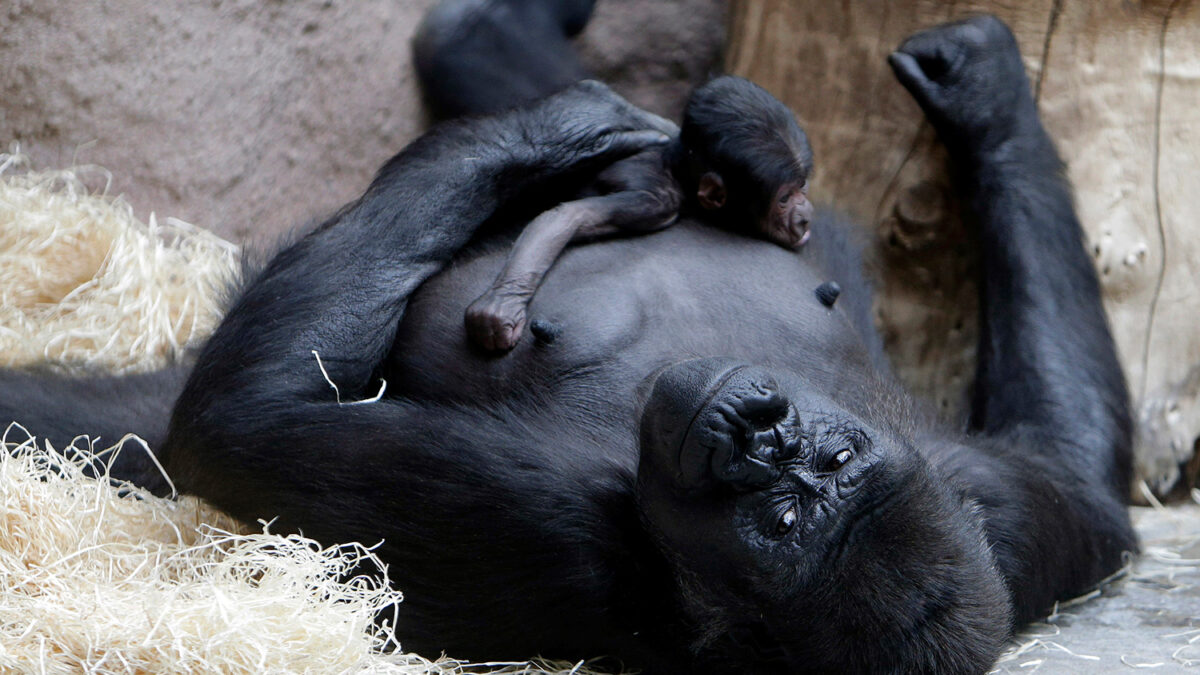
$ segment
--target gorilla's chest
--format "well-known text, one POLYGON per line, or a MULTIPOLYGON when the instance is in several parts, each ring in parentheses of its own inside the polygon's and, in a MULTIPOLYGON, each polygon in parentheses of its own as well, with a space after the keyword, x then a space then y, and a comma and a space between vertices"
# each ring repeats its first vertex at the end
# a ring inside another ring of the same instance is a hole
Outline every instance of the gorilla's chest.
POLYGON ((398 335, 390 363, 397 393, 412 397, 477 402, 509 399, 572 404, 593 417, 633 422, 639 383, 659 366, 686 358, 702 356, 729 356, 832 383, 850 367, 861 371, 867 362, 860 341, 841 312, 821 305, 814 291, 826 279, 802 257, 773 245, 702 227, 682 224, 656 235, 603 242, 569 249, 555 265, 530 306, 529 319, 550 326, 554 340, 539 339, 527 328, 516 348, 503 355, 488 355, 468 342, 463 322, 464 309, 494 281, 508 251, 501 250, 455 264, 427 283, 414 295, 398 335))

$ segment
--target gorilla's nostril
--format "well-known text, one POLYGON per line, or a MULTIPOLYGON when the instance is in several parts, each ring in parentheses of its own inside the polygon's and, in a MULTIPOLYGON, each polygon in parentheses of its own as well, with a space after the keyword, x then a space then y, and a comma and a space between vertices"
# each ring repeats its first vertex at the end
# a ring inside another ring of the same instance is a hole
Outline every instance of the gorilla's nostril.
POLYGON ((807 228, 813 217, 814 213, 811 202, 805 201, 796 205, 789 213, 789 219, 791 227, 795 229, 807 228))

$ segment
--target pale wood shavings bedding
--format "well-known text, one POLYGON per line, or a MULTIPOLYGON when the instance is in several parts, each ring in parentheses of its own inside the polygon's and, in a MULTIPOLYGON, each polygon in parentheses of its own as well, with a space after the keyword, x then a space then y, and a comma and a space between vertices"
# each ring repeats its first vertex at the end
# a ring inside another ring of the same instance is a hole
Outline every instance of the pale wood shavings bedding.
POLYGON ((171 217, 160 223, 153 213, 144 224, 134 216, 132 207, 119 197, 90 193, 84 182, 109 178, 103 170, 93 167, 56 171, 29 171, 27 158, 15 152, 0 155, 0 365, 10 366, 43 361, 80 364, 119 373, 154 369, 209 333, 221 315, 221 291, 235 276, 239 268, 237 247, 206 231, 171 217))

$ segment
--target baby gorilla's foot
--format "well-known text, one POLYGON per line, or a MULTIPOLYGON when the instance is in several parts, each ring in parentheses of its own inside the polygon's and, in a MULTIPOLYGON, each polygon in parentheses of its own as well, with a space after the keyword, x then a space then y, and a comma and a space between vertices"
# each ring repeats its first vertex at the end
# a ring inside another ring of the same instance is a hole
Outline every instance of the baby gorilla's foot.
POLYGON ((503 352, 511 350, 518 342, 524 330, 527 320, 528 295, 509 292, 499 289, 491 289, 473 302, 465 311, 465 325, 468 338, 480 348, 490 352, 503 352))

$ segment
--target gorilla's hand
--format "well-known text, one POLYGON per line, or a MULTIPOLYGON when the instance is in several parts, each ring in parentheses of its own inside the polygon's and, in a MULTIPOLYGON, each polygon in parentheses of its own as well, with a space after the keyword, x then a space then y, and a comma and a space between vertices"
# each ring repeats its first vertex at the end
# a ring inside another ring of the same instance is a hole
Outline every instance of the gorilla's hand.
POLYGON ((623 99, 602 83, 590 80, 581 82, 530 107, 515 112, 515 136, 510 147, 516 167, 538 178, 547 178, 598 167, 626 157, 652 146, 665 144, 678 134, 678 128, 670 121, 642 110, 623 99))
POLYGON ((896 76, 921 106, 951 151, 987 151, 995 148, 1021 132, 1021 120, 1034 118, 1029 113, 1035 105, 1015 38, 1007 26, 995 16, 983 15, 925 30, 909 38, 888 59, 896 76))

